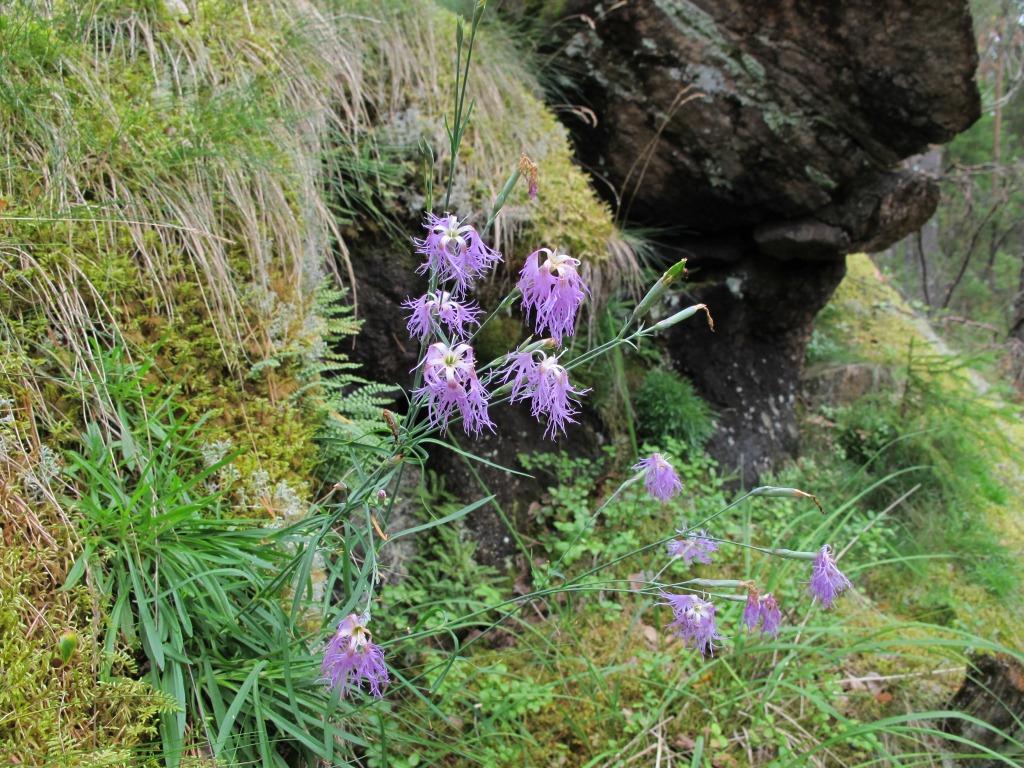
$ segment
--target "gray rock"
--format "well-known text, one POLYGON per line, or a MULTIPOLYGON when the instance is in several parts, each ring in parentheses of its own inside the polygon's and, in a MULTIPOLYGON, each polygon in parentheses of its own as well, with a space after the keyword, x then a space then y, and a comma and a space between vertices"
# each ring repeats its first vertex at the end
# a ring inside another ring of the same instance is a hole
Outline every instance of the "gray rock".
POLYGON ((844 274, 843 255, 856 250, 878 250, 923 226, 939 201, 937 184, 922 168, 901 161, 968 128, 981 113, 974 76, 977 58, 967 0, 850 0, 838 4, 803 0, 630 0, 616 3, 570 0, 564 10, 580 21, 553 27, 564 31, 558 49, 566 86, 597 116, 597 125, 566 118, 582 161, 629 222, 662 229, 657 239, 666 261, 687 255, 691 263, 691 299, 708 303, 716 320, 716 335, 693 324, 676 328, 668 341, 670 356, 720 412, 720 432, 710 447, 750 483, 779 456, 796 450, 794 403, 811 323, 844 274))

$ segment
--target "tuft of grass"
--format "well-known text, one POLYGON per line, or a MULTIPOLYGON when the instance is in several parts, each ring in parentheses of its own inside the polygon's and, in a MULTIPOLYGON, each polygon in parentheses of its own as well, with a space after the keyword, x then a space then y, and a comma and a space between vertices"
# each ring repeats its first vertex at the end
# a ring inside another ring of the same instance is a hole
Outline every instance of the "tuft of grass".
POLYGON ((5 683, 0 689, 0 759, 11 764, 38 766, 134 767, 145 764, 137 760, 137 750, 152 741, 156 717, 173 709, 174 703, 138 677, 137 663, 121 642, 106 650, 94 642, 106 606, 104 597, 83 587, 60 589, 73 562, 79 541, 67 523, 69 511, 59 501, 64 482, 59 454, 44 444, 34 443, 22 409, 11 400, 0 402, 0 485, 3 489, 0 518, 0 663, 5 683))
MULTIPOLYGON (((321 630, 323 600, 331 597, 323 566, 300 579, 280 582, 292 558, 286 540, 292 529, 267 527, 259 522, 226 515, 225 496, 208 483, 229 460, 228 456, 205 466, 196 442, 198 425, 185 425, 176 420, 172 399, 139 412, 136 403, 119 403, 131 428, 111 442, 97 425, 87 427, 82 450, 67 453, 68 477, 76 491, 67 503, 83 547, 64 581, 63 589, 80 589, 82 584, 112 600, 100 640, 106 660, 120 647, 138 653, 143 680, 175 705, 159 716, 160 756, 169 767, 207 754, 230 765, 253 764, 283 766, 330 760, 366 743, 357 719, 339 717, 338 707, 319 680, 319 660, 311 636, 321 630), (293 583, 304 610, 288 613, 293 583)), ((99 667, 101 676, 109 673, 109 661, 99 667)), ((358 710, 358 702, 344 705, 344 709, 358 710)))
POLYGON ((715 431, 712 409, 697 393, 689 380, 674 372, 662 369, 653 369, 646 374, 634 397, 639 430, 643 437, 654 442, 660 442, 667 438, 678 439, 688 446, 690 450, 699 451, 715 431))

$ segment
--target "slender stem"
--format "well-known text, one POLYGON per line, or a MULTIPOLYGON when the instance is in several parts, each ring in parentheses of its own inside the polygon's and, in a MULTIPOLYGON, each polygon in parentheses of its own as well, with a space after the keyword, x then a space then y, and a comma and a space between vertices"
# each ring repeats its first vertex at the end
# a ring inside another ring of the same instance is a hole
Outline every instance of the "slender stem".
MULTIPOLYGON (((515 526, 505 512, 503 508, 482 478, 471 460, 462 455, 463 460, 474 479, 486 494, 492 496, 491 506, 495 509, 499 517, 513 538, 520 552, 524 558, 525 563, 533 572, 533 563, 531 553, 515 526)), ((453 437, 452 442, 461 447, 453 437)))
POLYGON ((520 294, 519 288, 514 288, 497 306, 474 331, 469 340, 469 344, 473 342, 482 330, 497 314, 510 306, 520 294))
POLYGON ((623 344, 632 344, 633 340, 647 335, 647 329, 639 329, 627 337, 625 334, 626 328, 624 327, 614 338, 597 346, 569 362, 564 366, 568 371, 588 362, 623 344))
POLYGON ((554 570, 558 568, 568 554, 576 545, 580 540, 584 534, 596 520, 602 511, 628 487, 635 483, 643 476, 643 472, 639 472, 628 478, 618 486, 614 492, 596 509, 587 522, 585 526, 578 531, 574 539, 554 564, 548 570, 554 570))

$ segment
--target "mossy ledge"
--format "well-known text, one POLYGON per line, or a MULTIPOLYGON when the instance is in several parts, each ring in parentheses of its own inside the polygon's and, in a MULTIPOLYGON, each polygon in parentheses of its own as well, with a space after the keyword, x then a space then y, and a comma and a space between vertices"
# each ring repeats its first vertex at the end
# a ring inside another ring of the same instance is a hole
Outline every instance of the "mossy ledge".
MULTIPOLYGON (((221 474, 236 515, 279 518, 301 513, 331 466, 316 437, 365 430, 382 392, 353 373, 338 342, 355 333, 347 259, 351 243, 395 222, 417 217, 424 202, 418 141, 437 143, 451 87, 450 54, 457 16, 425 0, 271 0, 267 2, 120 0, 34 2, 18 0, 0 18, 0 47, 7 58, 0 76, 0 144, 7 160, 0 171, 0 336, 6 473, 2 523, 7 548, 0 564, 0 634, 4 644, 5 718, 0 725, 0 753, 31 765, 139 765, 156 757, 145 746, 154 736, 155 717, 174 706, 136 678, 134 642, 103 650, 106 601, 86 587, 59 589, 80 552, 66 500, 79 492, 64 476, 60 456, 78 445, 86 424, 96 425, 112 443, 127 432, 119 404, 126 399, 144 408, 170 397, 179 420, 198 424, 209 462, 232 453, 231 472, 221 474), (78 646, 70 661, 57 662, 57 642, 70 631, 78 646)), ((540 89, 499 27, 486 29, 472 90, 478 106, 454 200, 459 211, 486 210, 524 151, 541 166, 539 203, 517 188, 496 225, 495 237, 510 257, 536 244, 560 245, 583 258, 595 283, 634 274, 634 258, 573 158, 566 133, 540 99, 540 89)))

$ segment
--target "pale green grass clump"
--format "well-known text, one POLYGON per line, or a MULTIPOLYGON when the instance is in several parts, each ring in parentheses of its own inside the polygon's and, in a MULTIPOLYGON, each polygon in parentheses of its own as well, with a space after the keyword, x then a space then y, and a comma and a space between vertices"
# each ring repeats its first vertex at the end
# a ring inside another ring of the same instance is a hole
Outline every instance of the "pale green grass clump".
MULTIPOLYGON (((6 418, 0 426, 0 482, 3 486, 0 564, 0 664, 5 682, 0 688, 0 759, 20 765, 125 767, 139 765, 135 750, 155 737, 155 717, 174 708, 173 701, 158 695, 150 685, 137 679, 136 660, 119 644, 113 654, 106 654, 91 639, 103 625, 105 597, 81 586, 70 590, 60 589, 71 567, 76 538, 57 500, 62 488, 56 457, 31 441, 16 422, 6 418), (99 675, 104 665, 109 673, 99 675)), ((11 402, 4 402, 4 417, 9 417, 11 402)))

